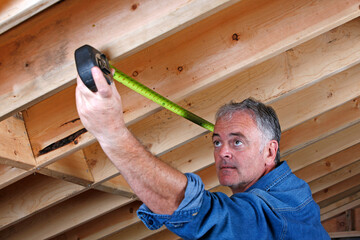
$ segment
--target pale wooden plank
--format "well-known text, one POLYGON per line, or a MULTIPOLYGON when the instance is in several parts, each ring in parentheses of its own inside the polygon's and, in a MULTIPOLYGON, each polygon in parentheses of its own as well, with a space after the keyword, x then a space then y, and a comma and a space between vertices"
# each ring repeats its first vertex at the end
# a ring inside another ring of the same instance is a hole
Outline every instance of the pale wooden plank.
POLYGON ((88 166, 89 171, 93 175, 94 182, 91 186, 92 188, 106 192, 114 194, 119 194, 131 198, 136 197, 130 187, 113 164, 110 161, 102 150, 98 143, 95 143, 90 146, 84 149, 84 153, 88 166))
POLYGON ((8 80, 1 83, 0 100, 3 103, 0 108, 0 119, 4 119, 13 113, 21 110, 57 92, 74 83, 76 73, 73 55, 75 49, 87 43, 107 52, 111 59, 122 58, 162 39, 234 3, 237 0, 215 0, 210 3, 202 0, 190 1, 183 0, 170 2, 154 0, 150 1, 139 1, 135 3, 124 1, 107 3, 96 1, 81 0, 63 2, 32 18, 28 21, 12 31, 4 33, 1 37, 1 47, 4 51, 0 57, 0 62, 8 67, 0 72, 0 78, 8 80), (103 37, 105 33, 107 37, 105 42, 103 37))
POLYGON ((137 216, 136 212, 142 203, 139 201, 135 201, 124 206, 120 208, 110 212, 91 221, 69 231, 65 233, 52 238, 53 240, 60 239, 72 239, 95 240, 100 239, 109 235, 117 232, 132 224, 136 223, 140 221, 137 216))
POLYGON ((344 232, 329 232, 329 236, 333 239, 340 238, 349 238, 360 237, 360 231, 348 231, 344 232))
POLYGON ((359 98, 355 98, 339 106, 313 118, 303 123, 295 128, 290 129, 282 132, 281 136, 280 149, 283 155, 285 155, 297 150, 318 140, 325 136, 340 130, 360 121, 359 98))
POLYGON ((31 171, 28 171, 10 166, 0 164, 0 189, 1 189, 23 178, 31 174, 31 171))
POLYGON ((159 229, 155 230, 149 230, 142 222, 138 222, 138 223, 131 225, 115 234, 105 237, 104 240, 112 240, 123 239, 136 240, 141 239, 157 232, 159 232, 167 228, 164 226, 159 229))
MULTIPOLYGON (((326 199, 318 203, 320 208, 321 209, 328 206, 332 204, 348 197, 359 192, 360 190, 360 186, 355 186, 357 187, 352 188, 340 193, 337 195, 328 199, 326 199)), ((348 210, 350 210, 349 208, 348 210)))
POLYGON ((304 168, 298 170, 294 172, 298 177, 308 182, 312 181, 318 178, 326 175, 332 172, 348 165, 360 159, 360 144, 356 144, 342 151, 340 151, 334 154, 319 161, 315 162, 308 166, 304 168))
POLYGON ((114 210, 133 201, 131 199, 116 195, 114 195, 92 190, 83 193, 37 214, 32 217, 21 222, 9 228, 4 229, 0 233, 0 239, 27 239, 30 237, 33 239, 43 239, 52 237, 61 233, 80 224, 91 220, 96 217, 114 210))
POLYGON ((321 222, 323 226, 328 233, 331 232, 345 231, 346 229, 346 212, 345 212, 325 221, 321 222))
POLYGON ((86 159, 89 167, 89 170, 92 174, 95 183, 99 183, 108 180, 113 177, 119 175, 119 172, 109 159, 107 157, 100 147, 99 143, 96 142, 83 150, 86 159))
POLYGON ((30 0, 32 1, 24 0, 14 0, 8 1, 4 0, 0 2, 0 34, 1 34, 24 21, 59 1, 60 0, 30 0))
POLYGON ((322 205, 320 202, 324 201, 335 196, 337 196, 344 192, 351 190, 357 187, 360 181, 360 174, 354 176, 339 183, 333 185, 318 192, 314 194, 313 195, 314 200, 320 205, 322 205))
MULTIPOLYGON (((348 204, 359 199, 360 197, 360 192, 358 192, 352 195, 335 202, 325 207, 324 207, 320 210, 320 214, 322 215, 332 211, 336 209, 338 209, 337 212, 340 213, 346 210, 339 209, 339 208, 348 204)), ((322 220, 323 222, 323 219, 322 220)))
POLYGON ((309 185, 313 194, 325 189, 333 185, 350 178, 357 175, 358 174, 360 174, 360 157, 359 160, 349 165, 338 170, 332 172, 320 178, 313 181, 309 182, 309 185))
POLYGON ((78 151, 57 161, 51 164, 44 168, 41 168, 38 172, 51 177, 57 178, 85 186, 90 186, 94 181, 94 180, 90 171, 87 164, 83 151, 78 151))
POLYGON ((1 214, 0 219, 0 230, 8 227, 35 214, 68 198, 75 193, 82 191, 84 187, 74 184, 36 174, 28 177, 11 185, 6 188, 2 189, 0 197, 0 210, 1 214))
POLYGON ((136 196, 132 189, 131 188, 122 175, 117 175, 119 176, 114 177, 107 181, 102 183, 94 184, 94 186, 92 186, 92 188, 106 192, 113 194, 117 194, 131 198, 135 198, 136 196))
POLYGON ((30 169, 36 165, 35 161, 30 144, 24 122, 21 118, 21 116, 14 116, 0 122, 0 163, 3 164, 21 168, 26 169, 30 169))
MULTIPOLYGON (((256 61, 252 61, 254 52, 239 55, 237 52, 249 51, 253 48, 247 48, 240 44, 235 44, 231 37, 233 33, 227 29, 242 28, 244 24, 252 24, 251 29, 258 33, 263 31, 254 29, 267 26, 255 25, 253 18, 258 15, 258 11, 276 14, 273 7, 266 4, 260 9, 250 9, 248 15, 239 15, 237 10, 243 7, 241 1, 238 6, 222 12, 161 42, 161 47, 156 44, 120 62, 123 70, 131 75, 136 71, 137 77, 140 81, 175 100, 191 93, 208 85, 226 78, 257 62, 258 58, 262 61, 274 55, 273 47, 270 42, 260 57, 256 55, 256 61), (218 18, 228 27, 218 26, 218 18), (215 57, 221 58, 221 64, 213 61, 215 57), (180 64, 184 70, 180 74, 177 69, 180 64), (185 42, 191 34, 193 41, 185 42), (219 37, 211 41, 214 35, 219 37), (196 31, 199 36, 193 36, 196 31), (171 56, 177 55, 176 60, 171 56), (246 57, 251 59, 241 60, 246 57), (187 62, 192 59, 190 63, 187 62)), ((53 101, 53 107, 38 106, 28 109, 29 117, 28 121, 34 121, 33 125, 28 124, 30 139, 34 139, 33 146, 40 146, 41 149, 58 140, 61 136, 57 137, 56 133, 60 132, 59 129, 47 131, 33 131, 41 136, 33 135, 32 129, 43 117, 44 109, 52 108, 55 113, 57 108, 63 110, 61 103, 69 108, 62 112, 68 118, 64 119, 61 124, 53 124, 63 118, 55 114, 50 114, 45 117, 54 119, 46 125, 57 126, 78 118, 73 101, 61 101, 65 99, 73 99, 73 94, 70 90, 69 97, 62 96, 62 100, 49 100, 48 104, 53 101), (42 139, 39 143, 36 139, 42 139)), ((129 90, 121 88, 124 105, 125 117, 128 123, 149 113, 155 109, 153 104, 129 90)), ((357 51, 346 52, 347 57, 341 57, 342 69, 360 58, 356 55, 357 51)), ((287 61, 290 57, 285 54, 283 59, 284 63, 276 71, 285 71, 284 77, 289 77, 287 61)), ((287 25, 289 20, 268 17, 279 27, 287 25)), ((262 44, 264 37, 255 35, 253 39, 247 39, 245 43, 250 45, 254 40, 262 44)), ((303 14, 309 10, 304 6, 296 5, 295 9, 303 14)), ((294 6, 290 6, 286 0, 287 9, 283 8, 277 11, 294 11, 294 6)), ((298 39, 290 34, 293 44, 300 44, 303 38, 298 39)), ((325 68, 321 73, 329 74, 339 70, 325 68)), ((280 91, 276 94, 284 94, 287 90, 281 91, 284 85, 279 85, 280 91)), ((323 64, 319 61, 320 66, 336 66, 336 64, 323 64)), ((81 127, 75 124, 73 132, 78 131, 81 127)), ((292 82, 287 84, 297 84, 298 78, 292 82)), ((191 108, 197 114, 199 108, 191 108)), ((355 46, 358 41, 354 41, 350 46, 355 46)), ((245 2, 244 7, 251 7, 253 3, 248 6, 245 2)), ((335 37, 338 33, 333 33, 330 37, 335 37)), ((298 29, 305 31, 300 34, 305 36, 306 30, 298 29)), ((301 82, 298 86, 302 86, 307 83, 301 82)), ((258 91, 256 96, 264 94, 258 91)), ((351 34, 351 39, 358 34, 351 34)), ((277 52, 283 50, 284 44, 277 52)), ((214 113, 209 111, 211 118, 214 113)), ((293 60, 296 65, 299 61, 293 60)), ((272 38, 267 34, 268 40, 272 38)), ((188 100, 184 105, 190 104, 188 100)), ((304 82, 305 76, 301 75, 304 82)), ((293 14, 300 18, 301 14, 299 15, 293 14)), ((340 54, 345 48, 341 48, 340 54)), ((251 72, 251 76, 257 73, 251 72)), ((79 149, 79 145, 73 146, 79 149)), ((274 32, 277 38, 278 33, 274 32)), ((340 45, 344 42, 340 40, 340 45)))
POLYGON ((360 137, 359 139, 360 131, 360 124, 358 123, 339 132, 332 135, 309 146, 295 152, 284 157, 284 161, 285 159, 294 172, 313 163, 329 156, 354 145, 360 142, 360 137))
MULTIPOLYGON (((345 199, 341 200, 337 203, 331 206, 331 210, 322 214, 321 215, 320 217, 322 222, 341 213, 345 211, 356 207, 360 205, 360 200, 358 194, 356 194, 352 196, 345 199), (336 205, 341 204, 342 204, 345 203, 344 205, 338 206, 336 205), (352 199, 356 199, 357 200, 352 200, 352 199)), ((330 210, 330 205, 329 208, 330 210)))
POLYGON ((278 101, 271 104, 276 111, 280 119, 280 123, 283 130, 289 129, 289 125, 299 124, 313 117, 312 112, 317 111, 319 114, 329 110, 338 106, 359 96, 360 90, 359 78, 360 72, 360 65, 356 65, 352 67, 333 76, 332 76, 325 81, 321 81, 313 85, 305 92, 299 91, 287 97, 285 101, 278 101), (292 115, 285 118, 280 118, 289 111, 294 111, 292 115), (297 111, 289 108, 290 106, 293 108, 295 107, 297 111), (307 108, 302 107, 300 106, 307 106, 307 108))

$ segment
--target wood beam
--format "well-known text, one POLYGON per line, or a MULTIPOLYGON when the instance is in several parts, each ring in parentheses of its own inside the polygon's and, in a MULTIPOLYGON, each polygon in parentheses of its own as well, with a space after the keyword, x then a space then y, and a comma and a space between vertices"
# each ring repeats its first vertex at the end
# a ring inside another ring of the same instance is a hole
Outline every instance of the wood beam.
POLYGON ((27 170, 33 168, 36 164, 32 151, 25 126, 23 121, 21 115, 11 117, 0 122, 0 163, 11 166, 16 167, 22 168, 27 170))
POLYGON ((16 182, 21 179, 31 174, 31 173, 32 172, 21 169, 6 165, 0 164, 0 189, 1 189, 11 184, 16 182))
POLYGON ((330 232, 329 235, 332 239, 341 238, 341 239, 345 238, 349 238, 360 237, 360 231, 346 231, 342 232, 330 232))
POLYGON ((143 239, 143 238, 155 233, 160 232, 166 229, 164 225, 162 228, 155 230, 149 230, 142 222, 138 222, 138 223, 131 225, 124 229, 119 232, 104 238, 104 240, 115 240, 125 238, 130 240, 143 239))
POLYGON ((89 190, 81 194, 35 215, 31 218, 23 221, 11 227, 0 231, 0 239, 25 239, 30 236, 35 239, 43 239, 52 237, 62 233, 83 223, 91 220, 98 216, 105 214, 132 202, 133 200, 122 196, 105 193, 93 190, 89 190))
POLYGON ((91 186, 92 188, 110 193, 123 195, 130 198, 134 198, 135 196, 129 185, 127 183, 116 168, 107 157, 97 142, 83 150, 88 164, 89 170, 93 176, 94 182, 91 186))
POLYGON ((328 233, 333 232, 337 232, 348 231, 348 229, 346 229, 346 225, 347 221, 346 217, 346 213, 345 212, 325 221, 321 222, 323 226, 328 233))
POLYGON ((306 147, 284 157, 284 158, 288 163, 291 168, 296 171, 324 158, 343 150, 356 144, 360 142, 360 138, 358 137, 360 133, 360 123, 358 123, 326 138, 306 147))
MULTIPOLYGON (((308 39, 309 33, 312 37, 324 32, 309 32, 313 27, 323 24, 322 29, 330 29, 338 25, 342 20, 332 18, 331 21, 321 21, 317 18, 309 19, 303 17, 309 11, 319 11, 323 13, 325 6, 330 11, 335 11, 330 6, 329 1, 324 7, 320 1, 311 6, 296 1, 293 5, 288 1, 284 1, 281 9, 276 9, 282 13, 275 12, 275 3, 260 4, 260 0, 259 2, 249 1, 243 1, 227 9, 164 40, 159 44, 155 44, 144 50, 119 62, 119 66, 123 66, 123 71, 133 75, 136 71, 137 79, 174 100, 180 99, 194 92, 237 73, 250 66, 267 59, 293 46, 301 43, 308 39), (270 23, 278 30, 284 28, 288 29, 289 25, 294 24, 290 31, 280 31, 284 35, 280 39, 285 39, 279 42, 278 31, 270 32, 275 36, 269 37, 268 25, 256 24, 257 15, 264 13, 268 15, 270 23), (243 29, 247 23, 254 33, 244 32, 244 42, 232 40, 232 35, 239 29, 243 29), (297 19, 279 18, 273 18, 272 15, 283 15, 286 11, 298 14, 291 14, 297 19), (305 29, 294 23, 301 19, 307 19, 309 27, 305 29), (259 43, 262 48, 256 49, 251 47, 254 41, 259 43), (222 59, 222 64, 212 62, 215 57, 222 59), (245 15, 238 14, 240 10, 248 8, 245 15), (265 36, 260 34, 266 34, 266 38, 272 41, 264 43, 265 36), (171 55, 178 55, 175 63, 171 55), (181 66, 183 70, 179 73, 178 66, 181 66), (218 36, 215 40, 209 41, 214 36, 218 36), (190 33, 193 41, 188 41, 190 33), (240 50, 244 54, 237 54, 240 50), (220 26, 219 21, 225 24, 220 26), (262 6, 254 8, 257 4, 262 6), (199 64, 194 64, 195 60, 199 64), (198 35, 194 36, 195 31, 198 35)), ((39 151, 63 138, 61 127, 65 123, 78 119, 73 98, 73 90, 68 89, 69 98, 62 94, 57 95, 61 100, 50 99, 27 110, 27 124, 30 138, 34 147, 34 152, 38 155, 39 151), (45 131, 36 131, 39 120, 53 118, 45 124, 51 127, 45 131), (44 109, 51 109, 55 112, 61 112, 66 118, 54 114, 48 114, 44 118, 44 109), (48 103, 51 107, 45 107, 48 103), (68 101, 63 99, 73 99, 68 101)), ((124 102, 125 118, 129 124, 137 119, 141 118, 159 108, 135 93, 121 87, 121 91, 124 102)), ((78 144, 70 144, 71 148, 63 147, 55 154, 56 150, 38 157, 38 162, 50 161, 60 154, 88 144, 81 145, 81 141, 95 141, 91 137, 77 140, 78 144)), ((346 52, 349 58, 342 58, 341 63, 346 65, 344 59, 352 59, 347 65, 355 63, 353 58, 360 59, 356 55, 357 51, 346 52)), ((78 121, 66 126, 66 128, 72 126, 74 134, 82 128, 78 121)), ((286 53, 280 61, 284 61, 284 71, 288 73, 286 61, 291 58, 286 53)), ((287 93, 285 89, 274 94, 287 93)), ((329 17, 329 12, 324 13, 323 17, 329 17)), ((322 73, 329 73, 327 68, 322 73)), ((251 71, 251 76, 258 74, 251 71)), ((286 79, 289 74, 282 74, 286 79)), ((294 57, 293 63, 298 64, 294 57)), ((337 11, 344 8, 339 6, 337 11)), ((198 109, 193 108, 196 114, 198 109)), ((275 66, 269 65, 267 69, 275 66)), ((304 86, 302 82, 298 87, 304 86)), ((356 40, 351 46, 356 45, 356 40)), ((339 34, 334 32, 332 36, 339 34)), ((341 39, 338 43, 344 43, 341 39)), ((282 84, 278 87, 282 90, 282 84)), ((263 95, 259 90, 258 94, 263 95)), ((297 84, 295 80, 292 84, 297 84)), ((281 68, 277 68, 279 72, 281 68)))
POLYGON ((360 159, 360 144, 356 144, 342 151, 340 151, 334 154, 319 161, 315 162, 308 166, 304 168, 298 170, 294 172, 298 177, 306 181, 306 182, 310 182, 318 178, 326 175, 334 171, 342 168, 350 164, 355 162, 360 159))
POLYGON ((140 221, 137 216, 136 212, 142 203, 139 201, 135 201, 111 212, 97 218, 85 224, 79 226, 65 233, 52 238, 54 240, 59 239, 81 239, 85 240, 96 239, 101 239, 114 233, 118 232, 132 224, 137 223, 140 221))
POLYGON ((320 215, 321 221, 324 221, 341 213, 346 211, 347 210, 360 206, 360 194, 358 191, 357 193, 338 201, 332 204, 321 209, 320 210, 320 215))
POLYGON ((1 1, 0 6, 0 34, 2 34, 6 31, 10 29, 38 13, 47 8, 60 0, 34 0, 30 1, 24 0, 13 0, 11 1, 1 1))
POLYGON ((114 177, 107 181, 102 183, 94 184, 94 186, 92 186, 92 188, 113 194, 117 194, 131 198, 135 198, 137 197, 131 188, 122 175, 117 175, 119 176, 114 177))
POLYGON ((68 181, 77 184, 84 186, 89 187, 94 181, 91 171, 90 171, 86 160, 83 151, 78 151, 57 161, 47 166, 48 167, 41 168, 37 171, 45 175, 56 178, 68 181))
POLYGON ((119 172, 109 159, 108 159, 106 155, 102 150, 99 144, 99 143, 96 142, 83 150, 86 159, 89 167, 89 170, 92 174, 95 183, 100 183, 110 179, 111 178, 116 176, 119 175, 119 172))
POLYGON ((323 201, 327 201, 328 199, 333 198, 336 196, 336 199, 345 197, 340 194, 347 192, 345 193, 348 194, 348 192, 353 193, 359 190, 360 188, 358 184, 360 180, 360 175, 358 174, 343 181, 335 184, 318 192, 313 194, 314 199, 319 205, 321 207, 328 205, 328 203, 324 204, 323 201))
MULTIPOLYGON (((216 0, 209 3, 199 0, 189 2, 184 0, 172 2, 164 1, 138 1, 134 3, 120 1, 115 3, 111 1, 103 2, 83 0, 79 1, 64 1, 34 17, 19 26, 1 35, 1 47, 3 51, 0 60, 3 66, 7 66, 6 70, 0 68, 0 78, 8 80, 1 83, 0 100, 3 104, 0 108, 0 119, 3 119, 69 86, 73 84, 76 77, 75 65, 73 55, 75 49, 87 43, 93 45, 107 53, 110 58, 114 60, 125 57, 178 31, 236 2, 236 0, 216 0), (110 41, 104 41, 104 33, 110 41)), ((349 16, 351 5, 340 7, 339 12, 349 16)))
POLYGON ((70 197, 75 193, 83 191, 84 187, 75 184, 64 182, 63 181, 37 174, 28 177, 11 185, 6 188, 2 189, 0 197, 0 210, 1 214, 0 221, 0 230, 4 229, 23 220, 28 218, 41 211, 59 203, 70 197))
POLYGON ((319 140, 325 136, 334 133, 343 129, 351 125, 360 121, 360 110, 359 106, 360 98, 355 98, 331 110, 306 121, 296 128, 292 128, 282 132, 280 145, 282 154, 286 155, 319 140))
POLYGON ((360 174, 360 158, 359 160, 349 165, 338 170, 332 172, 327 175, 324 176, 308 183, 311 189, 313 194, 325 189, 342 181, 346 180, 359 174, 360 174))

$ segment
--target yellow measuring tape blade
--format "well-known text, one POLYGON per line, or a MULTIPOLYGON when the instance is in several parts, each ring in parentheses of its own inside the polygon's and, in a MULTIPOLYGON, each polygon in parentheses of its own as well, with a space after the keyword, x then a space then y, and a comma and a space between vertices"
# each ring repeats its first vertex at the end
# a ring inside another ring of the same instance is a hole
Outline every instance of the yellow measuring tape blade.
POLYGON ((128 87, 136 92, 149 99, 169 110, 180 116, 185 118, 196 124, 197 124, 206 129, 213 132, 214 130, 214 125, 206 120, 198 116, 176 104, 163 96, 142 84, 130 77, 114 67, 110 65, 115 71, 113 78, 117 81, 128 87))

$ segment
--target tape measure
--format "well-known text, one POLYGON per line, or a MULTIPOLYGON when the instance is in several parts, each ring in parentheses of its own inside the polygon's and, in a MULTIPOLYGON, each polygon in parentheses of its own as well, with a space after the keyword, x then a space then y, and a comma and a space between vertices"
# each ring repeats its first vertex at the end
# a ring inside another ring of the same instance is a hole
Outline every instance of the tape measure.
POLYGON ((119 82, 138 93, 147 98, 167 109, 184 118, 189 120, 194 123, 210 131, 214 132, 214 125, 206 120, 196 115, 173 102, 156 92, 128 76, 108 63, 106 56, 99 51, 92 47, 88 45, 84 45, 75 51, 75 60, 78 73, 81 79, 84 83, 91 91, 96 92, 97 90, 94 80, 92 77, 91 70, 92 67, 97 66, 101 69, 105 78, 110 85, 113 79, 119 82), (116 71, 112 77, 110 68, 112 68, 116 71))

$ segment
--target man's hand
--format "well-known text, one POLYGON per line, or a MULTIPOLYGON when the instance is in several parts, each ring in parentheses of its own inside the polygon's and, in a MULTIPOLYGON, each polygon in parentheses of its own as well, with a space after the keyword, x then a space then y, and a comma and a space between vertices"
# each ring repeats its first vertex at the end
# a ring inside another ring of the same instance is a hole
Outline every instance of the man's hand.
POLYGON ((76 98, 77 111, 83 124, 88 131, 93 134, 100 144, 105 145, 111 145, 115 143, 112 140, 116 141, 116 136, 127 130, 126 129, 123 114, 121 98, 114 84, 108 85, 101 71, 98 67, 93 67, 91 70, 96 85, 98 90, 97 92, 93 92, 87 88, 81 80, 79 76, 77 77, 76 98))

